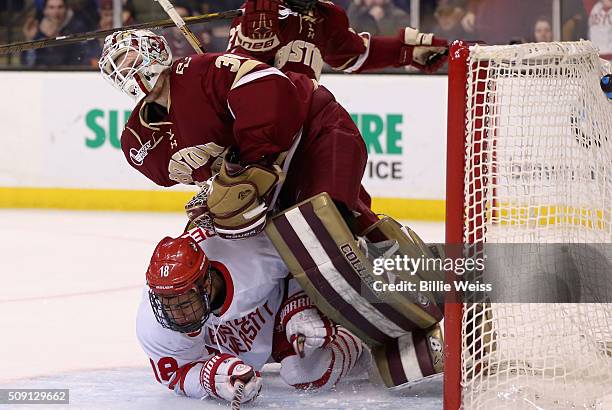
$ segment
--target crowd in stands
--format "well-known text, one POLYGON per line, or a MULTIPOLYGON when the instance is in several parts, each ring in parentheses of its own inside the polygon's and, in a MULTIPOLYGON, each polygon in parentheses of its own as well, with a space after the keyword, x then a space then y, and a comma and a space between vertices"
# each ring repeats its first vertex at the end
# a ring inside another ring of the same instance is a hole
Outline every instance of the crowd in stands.
MULTIPOLYGON (((479 40, 491 44, 511 44, 527 42, 553 42, 552 0, 419 0, 419 16, 411 16, 411 0, 333 0, 345 9, 353 28, 358 32, 366 31, 376 35, 396 35, 399 27, 408 26, 418 22, 421 30, 449 39, 479 40)), ((0 1, 0 19, 18 29, 12 31, 15 35, 9 36, 11 41, 32 40, 100 29, 110 29, 113 25, 113 0, 13 0, 9 3, 0 1), (8 11, 6 4, 12 5, 8 11)), ((562 0, 561 40, 591 39, 605 58, 612 59, 612 0, 562 0)), ((21 67, 77 66, 95 68, 101 49, 101 40, 83 44, 35 50, 22 53, 18 60, 21 67)), ((122 25, 167 18, 161 7, 150 0, 123 0, 122 25)), ((223 51, 227 43, 229 21, 215 21, 191 27, 208 51, 223 51)), ((245 0, 204 1, 200 0, 177 0, 172 3, 182 17, 239 8, 245 0)), ((191 49, 176 28, 163 30, 177 58, 192 53, 191 49)), ((6 32, 0 32, 0 43, 8 43, 6 32)))

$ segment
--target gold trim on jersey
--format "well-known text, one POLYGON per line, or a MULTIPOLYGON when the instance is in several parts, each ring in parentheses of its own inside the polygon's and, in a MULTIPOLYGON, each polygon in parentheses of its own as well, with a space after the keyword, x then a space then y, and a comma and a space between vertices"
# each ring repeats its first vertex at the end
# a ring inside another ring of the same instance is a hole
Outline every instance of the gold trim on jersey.
POLYGON ((240 79, 255 69, 258 65, 262 64, 261 62, 254 60, 250 60, 250 59, 241 63, 240 67, 237 72, 234 80, 230 89, 232 91, 240 79))

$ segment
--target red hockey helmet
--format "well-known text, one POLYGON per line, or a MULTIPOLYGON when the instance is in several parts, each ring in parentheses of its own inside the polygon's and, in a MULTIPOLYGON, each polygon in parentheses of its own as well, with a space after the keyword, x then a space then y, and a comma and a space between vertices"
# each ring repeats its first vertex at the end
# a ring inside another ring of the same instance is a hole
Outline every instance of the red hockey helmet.
POLYGON ((159 242, 153 254, 146 274, 147 284, 149 288, 149 297, 154 314, 157 320, 163 327, 184 333, 190 333, 199 330, 207 320, 210 313, 210 300, 208 287, 210 284, 209 261, 203 251, 191 237, 180 237, 175 239, 167 237, 159 242))

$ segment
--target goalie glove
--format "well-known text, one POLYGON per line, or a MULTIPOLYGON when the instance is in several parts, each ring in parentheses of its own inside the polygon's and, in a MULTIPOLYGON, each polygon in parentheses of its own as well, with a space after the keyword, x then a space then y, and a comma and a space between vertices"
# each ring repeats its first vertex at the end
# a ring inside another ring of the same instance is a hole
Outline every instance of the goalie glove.
POLYGON ((400 61, 400 65, 411 65, 427 73, 434 73, 447 62, 449 49, 448 43, 446 39, 436 37, 431 33, 422 33, 415 29, 410 27, 406 27, 400 31, 399 36, 402 43, 406 45, 401 52, 400 61))
POLYGON ((270 168, 255 164, 244 166, 235 161, 235 152, 229 152, 224 160, 219 173, 212 180, 206 201, 207 208, 212 218, 212 225, 219 236, 226 239, 240 239, 253 236, 261 232, 266 227, 266 215, 276 186, 284 180, 284 174, 277 164, 270 168))
POLYGON ((191 224, 199 227, 209 232, 214 232, 213 220, 208 208, 207 202, 208 198, 208 194, 211 188, 212 182, 212 177, 205 184, 200 187, 201 189, 185 206, 185 211, 191 224))
POLYGON ((250 366, 243 363, 242 360, 228 354, 218 354, 207 360, 200 374, 200 382, 209 396, 229 401, 233 401, 236 395, 237 386, 236 382, 239 380, 244 383, 244 388, 241 403, 245 403, 254 400, 259 395, 262 385, 261 375, 250 366))
POLYGON ((280 319, 284 329, 287 340, 292 346, 294 351, 301 357, 306 357, 310 355, 317 349, 325 347, 334 340, 337 333, 337 326, 316 308, 309 297, 302 290, 289 298, 283 303, 280 312, 280 319))

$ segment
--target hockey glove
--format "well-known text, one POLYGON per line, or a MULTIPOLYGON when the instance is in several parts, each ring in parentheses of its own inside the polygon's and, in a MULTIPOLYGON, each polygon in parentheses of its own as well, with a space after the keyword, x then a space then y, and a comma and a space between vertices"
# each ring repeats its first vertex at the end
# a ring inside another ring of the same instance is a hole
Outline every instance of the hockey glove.
POLYGON ((241 26, 242 34, 248 38, 257 40, 270 39, 278 35, 278 16, 279 4, 278 0, 248 0, 245 7, 245 12, 241 26))
POLYGON ((200 375, 200 382, 208 394, 213 397, 229 401, 232 401, 236 395, 237 386, 235 382, 239 380, 245 383, 241 403, 245 403, 253 400, 259 395, 262 385, 262 380, 261 375, 250 366, 243 363, 242 360, 228 354, 217 354, 207 361, 200 375))
POLYGON ((288 342, 292 345, 295 352, 301 357, 307 357, 315 350, 326 346, 333 341, 337 333, 337 326, 332 322, 316 308, 309 297, 302 290, 286 300, 283 304, 280 311, 280 317, 288 342))
POLYGON ((407 46, 402 49, 400 59, 401 65, 411 65, 427 73, 434 73, 447 62, 449 49, 448 43, 446 39, 436 37, 431 33, 421 33, 417 30, 410 27, 406 27, 399 32, 400 40, 407 46))

